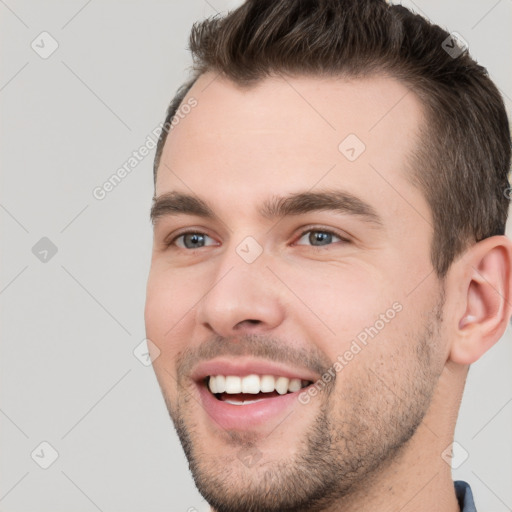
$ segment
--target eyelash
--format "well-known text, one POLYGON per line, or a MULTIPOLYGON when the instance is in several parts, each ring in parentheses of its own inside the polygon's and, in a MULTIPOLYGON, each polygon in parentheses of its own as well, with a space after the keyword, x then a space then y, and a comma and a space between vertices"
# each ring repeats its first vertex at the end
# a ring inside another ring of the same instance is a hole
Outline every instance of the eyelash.
MULTIPOLYGON (((307 233, 314 232, 318 232, 328 234, 333 236, 339 238, 341 242, 350 243, 349 239, 339 234, 332 230, 319 227, 309 227, 300 233, 297 239, 298 240, 304 237, 307 233)), ((189 230, 180 233, 175 236, 169 241, 164 243, 166 247, 172 247, 178 239, 189 234, 193 234, 204 235, 208 237, 214 239, 204 232, 193 230, 189 230)), ((198 249, 202 249, 205 247, 200 247, 195 249, 191 249, 175 246, 176 249, 181 249, 190 252, 198 249)), ((310 245, 309 247, 316 249, 321 249, 324 247, 328 247, 336 242, 334 242, 325 246, 318 246, 310 245)))

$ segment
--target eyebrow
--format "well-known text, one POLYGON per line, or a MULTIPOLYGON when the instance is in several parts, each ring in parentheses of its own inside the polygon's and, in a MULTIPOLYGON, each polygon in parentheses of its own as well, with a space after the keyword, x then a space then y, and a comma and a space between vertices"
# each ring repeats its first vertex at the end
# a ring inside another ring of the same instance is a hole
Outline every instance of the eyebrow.
MULTIPOLYGON (((330 211, 359 217, 375 227, 383 227, 382 219, 371 205, 351 193, 339 190, 334 191, 314 192, 300 192, 285 196, 275 196, 263 202, 258 211, 263 218, 271 220, 288 216, 299 215, 319 211, 330 211)), ((149 217, 154 225, 160 217, 183 215, 193 215, 209 219, 217 217, 208 203, 196 196, 173 191, 153 198, 153 203, 149 217)))

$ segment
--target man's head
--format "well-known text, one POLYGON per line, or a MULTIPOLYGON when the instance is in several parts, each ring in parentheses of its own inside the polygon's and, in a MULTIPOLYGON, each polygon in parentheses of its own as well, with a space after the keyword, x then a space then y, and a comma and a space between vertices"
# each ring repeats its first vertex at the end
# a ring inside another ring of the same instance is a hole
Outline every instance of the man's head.
POLYGON ((506 218, 510 142, 507 119, 499 93, 483 71, 465 52, 455 58, 442 48, 448 34, 404 9, 378 1, 260 1, 248 2, 225 18, 206 21, 194 28, 191 38, 197 74, 177 95, 168 111, 169 134, 162 133, 155 162, 154 247, 145 311, 147 335, 159 352, 154 368, 199 489, 217 511, 325 510, 337 502, 356 504, 371 479, 375 492, 390 488, 389 474, 405 476, 404 467, 420 455, 426 466, 433 465, 450 441, 467 368, 503 334, 510 311, 510 242, 502 235, 506 218), (186 115, 174 116, 188 103, 186 115))

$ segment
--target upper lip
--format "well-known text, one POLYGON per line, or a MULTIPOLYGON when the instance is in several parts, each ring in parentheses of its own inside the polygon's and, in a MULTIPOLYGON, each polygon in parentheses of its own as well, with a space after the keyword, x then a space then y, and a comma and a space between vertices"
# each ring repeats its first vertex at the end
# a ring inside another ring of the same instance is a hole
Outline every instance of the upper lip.
POLYGON ((294 378, 313 382, 319 379, 320 377, 306 368, 294 368, 284 364, 266 360, 251 358, 243 358, 237 357, 236 359, 232 358, 217 358, 207 361, 201 363, 196 366, 191 374, 191 378, 196 381, 201 381, 210 376, 222 375, 243 376, 254 374, 261 375, 283 376, 293 380, 294 378))

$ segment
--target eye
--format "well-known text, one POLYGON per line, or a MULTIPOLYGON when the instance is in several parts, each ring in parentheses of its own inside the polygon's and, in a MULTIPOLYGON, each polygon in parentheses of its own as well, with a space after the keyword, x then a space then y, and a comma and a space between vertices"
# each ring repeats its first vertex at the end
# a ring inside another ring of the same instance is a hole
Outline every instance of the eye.
POLYGON ((300 243, 302 241, 306 239, 306 246, 308 242, 315 247, 320 247, 332 244, 333 242, 338 241, 349 242, 349 240, 340 236, 333 232, 329 230, 321 229, 310 229, 303 232, 299 239, 296 243, 300 245, 305 245, 300 243))
POLYGON ((180 248, 185 249, 195 249, 204 247, 210 245, 216 245, 217 243, 210 237, 204 233, 192 231, 188 231, 177 236, 172 239, 167 245, 170 246, 175 245, 180 248), (206 241, 208 239, 214 242, 214 243, 207 244, 206 241))

